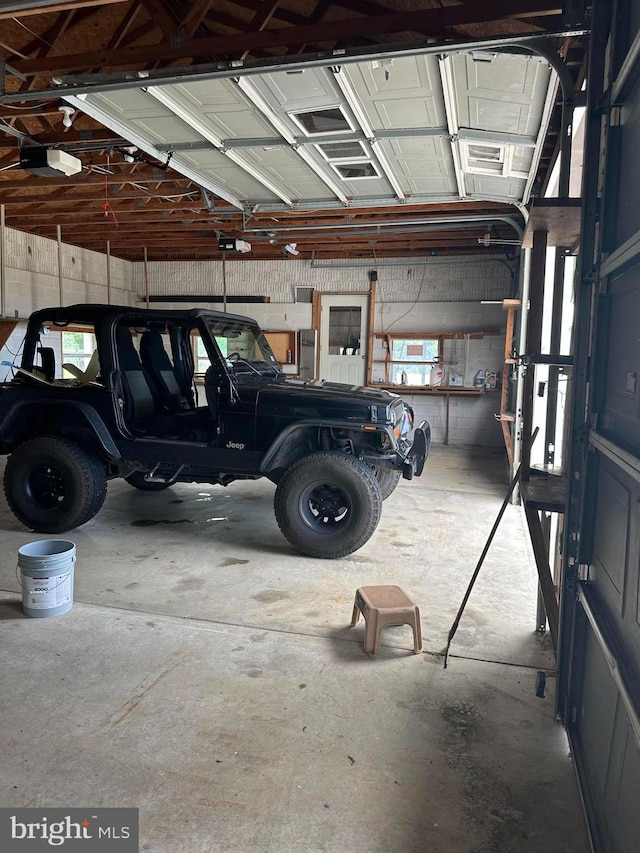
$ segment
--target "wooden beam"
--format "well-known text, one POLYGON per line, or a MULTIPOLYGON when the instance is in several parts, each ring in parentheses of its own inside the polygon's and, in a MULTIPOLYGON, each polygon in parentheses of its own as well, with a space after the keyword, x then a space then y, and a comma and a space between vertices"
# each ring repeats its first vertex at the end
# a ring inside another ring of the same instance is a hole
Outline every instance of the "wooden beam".
MULTIPOLYGON (((29 135, 32 140, 45 147, 49 146, 62 145, 69 153, 74 154, 73 146, 94 143, 103 143, 105 150, 109 145, 126 146, 130 145, 129 141, 113 131, 105 127, 96 126, 95 128, 86 130, 79 130, 72 127, 65 132, 51 129, 49 124, 48 132, 29 135)), ((16 149, 21 147, 21 140, 17 138, 8 136, 0 139, 0 150, 16 149)), ((56 115, 60 118, 61 114, 57 108, 40 113, 39 115, 56 115)), ((14 112, 11 118, 22 118, 22 116, 17 117, 14 112)))
POLYGON ((188 37, 192 37, 196 32, 202 23, 208 12, 212 4, 213 0, 194 0, 188 13, 181 23, 181 29, 188 37))
MULTIPOLYGON (((15 7, 11 8, 11 4, 7 4, 10 8, 3 10, 0 9, 0 19, 13 18, 56 12, 62 12, 87 7, 96 6, 96 0, 60 0, 60 2, 49 5, 36 6, 21 10, 15 7)), ((99 0, 99 5, 103 6, 118 3, 129 2, 129 0, 99 0)))
POLYGON ((159 0, 139 0, 140 4, 144 7, 165 36, 170 38, 178 35, 178 23, 171 14, 166 4, 159 0))
MULTIPOLYGON (((54 193, 43 194, 35 192, 12 196, 2 196, 7 208, 40 205, 50 206, 84 204, 104 200, 104 194, 96 185, 93 192, 70 192, 74 190, 83 188, 81 184, 79 187, 70 186, 61 189, 54 193)), ((184 192, 185 188, 179 186, 174 189, 168 188, 164 192, 151 190, 147 192, 137 189, 131 185, 125 185, 116 192, 110 191, 108 198, 113 203, 125 200, 136 201, 161 200, 168 196, 180 196, 183 200, 173 202, 177 206, 181 204, 198 208, 202 206, 199 190, 195 189, 184 192)), ((12 217, 21 215, 13 211, 12 217)), ((241 216, 238 212, 238 221, 241 221, 241 216)), ((235 207, 229 209, 237 211, 235 207)), ((4 189, 1 183, 0 189, 4 189)))
POLYGON ((539 581, 554 651, 557 651, 559 615, 559 608, 549 564, 549 555, 538 511, 525 503, 525 514, 530 533, 538 574, 539 581))
POLYGON ((308 26, 278 28, 266 31, 187 40, 180 44, 141 45, 110 50, 15 61, 15 66, 22 74, 33 75, 49 71, 62 71, 166 61, 174 59, 194 58, 215 54, 227 55, 232 52, 293 46, 308 43, 344 41, 356 37, 429 30, 429 26, 444 27, 464 24, 487 23, 500 20, 535 15, 560 15, 563 8, 552 0, 486 0, 481 4, 465 4, 418 11, 383 15, 376 17, 360 17, 308 26))
MULTIPOLYGON (((255 14, 250 24, 249 29, 250 32, 260 32, 264 30, 270 21, 277 9, 279 5, 280 0, 272 0, 268 2, 265 1, 259 10, 255 14)), ((250 55, 250 50, 244 50, 241 54, 240 58, 244 60, 250 55)))
MULTIPOLYGON (((33 180, 38 188, 54 187, 84 187, 98 185, 104 186, 104 175, 82 172, 82 177, 76 176, 65 178, 39 176, 33 180)), ((175 173, 171 174, 163 173, 158 168, 158 171, 144 171, 136 172, 135 176, 117 171, 109 177, 109 186, 132 183, 143 183, 174 182, 180 179, 175 173)), ((4 180, 0 178, 0 190, 4 192, 10 190, 25 190, 26 183, 24 178, 12 178, 4 180)))

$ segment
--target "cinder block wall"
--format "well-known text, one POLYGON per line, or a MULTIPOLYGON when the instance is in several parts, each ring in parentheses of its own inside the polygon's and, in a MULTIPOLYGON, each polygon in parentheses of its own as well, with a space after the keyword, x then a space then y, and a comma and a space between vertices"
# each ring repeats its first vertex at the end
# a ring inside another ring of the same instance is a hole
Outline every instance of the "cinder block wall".
MULTIPOLYGON (((18 318, 19 322, 0 354, 0 360, 18 361, 26 326, 26 320, 34 310, 60 305, 60 297, 57 241, 8 228, 5 239, 6 249, 6 284, 4 313, 7 318, 18 318)), ((107 262, 106 255, 69 245, 62 244, 63 303, 67 305, 78 303, 107 303, 107 262)), ((127 261, 111 257, 111 301, 115 304, 135 305, 138 301, 134 283, 134 265, 127 261)), ((0 382, 11 376, 11 368, 0 366, 0 382)))
MULTIPOLYGON (((510 295, 510 272, 500 258, 445 259, 435 257, 416 263, 409 258, 396 260, 392 263, 372 260, 365 263, 359 261, 348 264, 343 261, 313 263, 294 259, 264 262, 228 259, 226 265, 227 294, 234 296, 269 296, 271 303, 291 304, 295 301, 295 287, 311 287, 326 293, 369 292, 369 271, 375 270, 377 274, 377 301, 385 305, 396 302, 405 304, 405 310, 414 302, 429 302, 498 300, 510 295)), ((222 295, 223 288, 222 263, 214 261, 148 263, 149 293, 154 296, 191 295, 204 299, 222 295)), ((136 264, 134 272, 136 286, 140 299, 144 298, 145 289, 144 264, 136 264)))

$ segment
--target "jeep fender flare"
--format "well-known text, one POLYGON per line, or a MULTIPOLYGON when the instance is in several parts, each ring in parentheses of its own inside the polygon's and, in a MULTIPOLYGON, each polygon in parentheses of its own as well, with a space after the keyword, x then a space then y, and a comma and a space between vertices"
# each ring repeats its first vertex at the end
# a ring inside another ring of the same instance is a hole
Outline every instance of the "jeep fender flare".
POLYGON ((22 427, 29 417, 31 413, 44 407, 54 407, 59 410, 72 410, 75 414, 80 416, 79 420, 92 431, 105 455, 109 461, 116 461, 121 458, 121 454, 102 419, 92 406, 81 401, 58 400, 50 399, 51 400, 27 401, 14 405, 0 428, 0 438, 3 444, 13 444, 15 437, 20 435, 22 427))
POLYGON ((368 428, 365 432, 361 423, 345 420, 314 420, 301 421, 288 425, 276 438, 266 452, 260 465, 261 472, 266 475, 280 467, 287 466, 308 453, 318 450, 317 446, 310 446, 305 450, 305 443, 311 435, 317 435, 320 428, 329 428, 350 431, 353 435, 368 434, 375 432, 387 434, 395 446, 396 441, 391 426, 386 424, 365 424, 368 428))

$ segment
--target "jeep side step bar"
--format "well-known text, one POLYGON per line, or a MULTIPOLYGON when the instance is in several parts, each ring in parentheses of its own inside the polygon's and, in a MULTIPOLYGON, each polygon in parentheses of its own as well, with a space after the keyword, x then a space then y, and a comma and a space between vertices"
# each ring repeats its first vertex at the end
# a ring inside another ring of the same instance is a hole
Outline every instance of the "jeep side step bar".
POLYGON ((163 483, 167 485, 170 485, 174 483, 180 475, 185 467, 184 464, 177 466, 172 475, 168 479, 165 474, 161 476, 157 474, 158 471, 161 467, 162 463, 158 462, 151 471, 144 475, 144 479, 146 482, 157 483, 163 483))

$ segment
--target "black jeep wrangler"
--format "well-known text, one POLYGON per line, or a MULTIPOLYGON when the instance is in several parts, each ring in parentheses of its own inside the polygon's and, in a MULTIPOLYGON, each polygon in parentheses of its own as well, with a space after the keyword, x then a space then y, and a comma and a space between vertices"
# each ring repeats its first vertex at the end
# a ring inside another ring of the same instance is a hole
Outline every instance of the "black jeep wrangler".
POLYGON ((6 499, 17 519, 36 532, 59 533, 77 527, 95 516, 105 500, 107 479, 122 477, 140 491, 161 490, 178 481, 227 485, 235 480, 267 477, 276 484, 275 515, 284 537, 300 552, 314 557, 339 558, 359 549, 370 538, 379 522, 382 500, 392 492, 401 477, 421 475, 431 440, 427 421, 414 428, 412 410, 395 394, 382 390, 291 378, 283 374, 263 332, 251 318, 207 310, 164 311, 102 305, 78 305, 37 311, 29 321, 20 365, 14 365, 13 379, 0 385, 0 453, 9 454, 4 480, 6 499))

